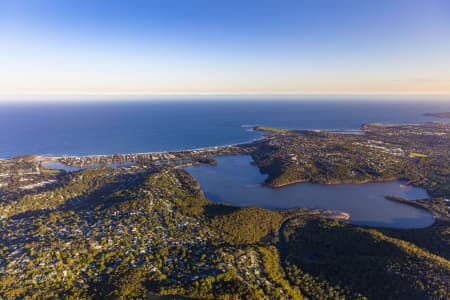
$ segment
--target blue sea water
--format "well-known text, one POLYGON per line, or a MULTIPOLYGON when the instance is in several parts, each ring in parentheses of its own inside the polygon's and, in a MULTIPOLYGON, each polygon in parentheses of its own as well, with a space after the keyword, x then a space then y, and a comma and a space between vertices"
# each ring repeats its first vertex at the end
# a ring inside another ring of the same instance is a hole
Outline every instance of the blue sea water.
POLYGON ((245 142, 260 137, 261 134, 250 130, 251 126, 256 125, 303 129, 358 129, 363 123, 372 122, 403 123, 413 123, 440 120, 422 115, 427 112, 450 111, 450 102, 426 101, 377 101, 373 99, 365 101, 323 100, 303 100, 295 101, 275 98, 270 100, 223 100, 205 101, 168 99, 157 101, 80 102, 58 103, 54 102, 28 103, 0 102, 0 159, 27 154, 62 155, 77 155, 129 153, 189 149, 245 142))
MULTIPOLYGON (((303 100, 295 101, 275 98, 260 100, 206 101, 167 99, 159 101, 87 102, 46 102, 0 103, 0 159, 27 154, 60 155, 82 155, 147 152, 189 149, 246 142, 261 137, 261 133, 250 130, 255 125, 301 129, 358 130, 362 124, 369 122, 397 123, 415 123, 445 120, 422 116, 424 113, 450 111, 450 102, 426 101, 381 101, 362 99, 349 101, 327 100, 303 100)), ((405 205, 386 201, 383 196, 391 194, 414 198, 427 197, 426 192, 421 189, 400 187, 399 182, 358 185, 326 186, 307 184, 294 185, 280 189, 269 189, 260 185, 264 178, 248 161, 248 157, 220 157, 218 167, 206 166, 188 169, 199 181, 210 199, 244 206, 248 205, 277 209, 302 207, 336 209, 351 212, 351 223, 406 228, 423 227, 432 223, 433 219, 429 213, 405 205), (238 169, 240 176, 235 176, 238 169)))

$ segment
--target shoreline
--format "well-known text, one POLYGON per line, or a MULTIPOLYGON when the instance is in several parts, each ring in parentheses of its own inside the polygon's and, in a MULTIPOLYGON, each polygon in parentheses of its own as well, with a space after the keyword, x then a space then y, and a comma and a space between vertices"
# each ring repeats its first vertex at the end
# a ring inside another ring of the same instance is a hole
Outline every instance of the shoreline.
MULTIPOLYGON (((239 155, 253 155, 254 151, 265 142, 270 143, 278 138, 289 137, 289 134, 299 132, 298 130, 291 130, 280 128, 275 128, 258 125, 242 125, 241 127, 247 130, 259 131, 262 135, 248 141, 218 146, 203 147, 173 151, 165 151, 143 152, 115 154, 75 155, 52 156, 42 155, 25 155, 16 157, 8 160, 18 159, 23 161, 33 162, 38 167, 43 167, 50 162, 58 162, 68 167, 76 168, 95 167, 103 167, 110 164, 129 163, 133 163, 139 166, 157 166, 174 163, 197 160, 202 158, 214 156, 239 155)), ((431 197, 434 191, 425 185, 412 181, 400 174, 393 176, 387 177, 376 177, 359 179, 353 178, 327 178, 331 180, 306 179, 282 181, 274 182, 265 180, 262 184, 270 188, 280 188, 294 184, 309 183, 314 183, 328 185, 355 184, 363 184, 375 182, 387 182, 395 180, 406 180, 408 185, 420 187, 426 190, 431 197)), ((373 126, 390 128, 391 124, 366 123, 361 125, 360 130, 345 130, 349 133, 357 133, 355 136, 366 133, 373 126)), ((329 133, 333 136, 341 135, 335 131, 325 130, 303 130, 306 132, 321 133, 325 134, 329 133)), ((260 172, 271 175, 262 171, 259 165, 260 172)), ((431 125, 436 122, 426 122, 431 125)), ((288 163, 292 163, 293 160, 289 160, 288 163)), ((413 125, 403 125, 406 126, 415 126, 413 125)))
POLYGON ((9 157, 0 157, 0 160, 9 160, 18 158, 23 157, 31 158, 33 157, 32 161, 57 161, 61 159, 70 158, 81 158, 79 159, 88 158, 105 158, 115 156, 134 156, 155 155, 190 152, 199 151, 212 151, 230 147, 250 146, 251 144, 265 140, 267 134, 263 134, 262 136, 248 141, 228 144, 219 145, 187 149, 158 151, 138 152, 115 153, 111 154, 95 154, 77 155, 71 154, 67 155, 35 154, 30 154, 20 155, 9 157))
POLYGON ((415 185, 409 183, 409 181, 403 178, 399 177, 393 177, 389 178, 383 179, 376 180, 378 179, 371 179, 373 180, 368 179, 357 181, 353 181, 343 180, 339 182, 330 181, 326 182, 314 182, 302 180, 303 181, 294 181, 282 184, 276 185, 268 183, 261 183, 265 186, 276 189, 281 188, 292 185, 306 183, 316 184, 327 185, 361 185, 371 183, 381 183, 385 182, 402 181, 406 181, 405 185, 408 186, 413 186, 415 185))
MULTIPOLYGON (((196 151, 203 151, 214 150, 217 148, 221 148, 237 146, 246 146, 256 142, 265 140, 268 135, 276 133, 281 134, 291 131, 299 131, 322 132, 330 133, 340 135, 360 135, 364 134, 364 127, 367 125, 380 125, 388 127, 391 126, 418 126, 429 123, 439 123, 439 121, 423 121, 425 122, 413 123, 380 123, 374 122, 364 123, 357 129, 328 128, 326 129, 316 129, 312 128, 308 129, 280 128, 261 125, 241 125, 240 127, 244 129, 252 128, 252 131, 257 132, 262 132, 262 136, 252 139, 247 141, 227 144, 202 147, 185 149, 167 150, 158 151, 136 152, 113 153, 109 154, 84 154, 80 155, 72 154, 63 154, 59 155, 47 154, 20 154, 8 157, 0 157, 0 160, 8 160, 20 157, 30 157, 35 156, 43 159, 44 160, 56 160, 66 158, 82 158, 101 157, 139 155, 145 155, 158 154, 156 155, 171 153, 178 153, 196 151), (282 133, 279 131, 286 131, 282 133)), ((427 115, 426 113, 422 115, 427 115)))
MULTIPOLYGON (((270 127, 255 125, 252 130, 258 132, 263 132, 262 136, 248 141, 235 143, 211 146, 195 148, 174 150, 153 151, 143 152, 129 152, 123 153, 101 154, 89 154, 83 155, 65 154, 61 155, 43 154, 27 154, 8 157, 0 157, 0 160, 8 160, 20 157, 35 157, 37 158, 32 160, 53 161, 58 161, 59 159, 70 158, 92 158, 96 157, 103 158, 114 156, 126 156, 157 155, 172 153, 178 153, 198 151, 206 151, 217 150, 221 148, 247 146, 253 145, 251 144, 265 140, 267 136, 273 133, 270 129, 270 127), (261 127, 267 128, 264 131, 261 127)), ((328 132, 336 134, 346 134, 340 132, 348 132, 348 134, 356 134, 364 131, 361 129, 292 129, 284 129, 288 131, 294 131, 298 130, 316 132, 328 132)))
MULTIPOLYGON (((432 215, 435 221, 433 224, 438 220, 446 221, 450 221, 450 216, 444 214, 433 207, 432 202, 427 202, 430 201, 440 201, 438 200, 442 198, 414 199, 414 200, 396 196, 387 195, 384 198, 389 201, 395 202, 411 206, 426 211, 432 215)), ((446 199, 443 199, 447 202, 450 202, 446 199)))

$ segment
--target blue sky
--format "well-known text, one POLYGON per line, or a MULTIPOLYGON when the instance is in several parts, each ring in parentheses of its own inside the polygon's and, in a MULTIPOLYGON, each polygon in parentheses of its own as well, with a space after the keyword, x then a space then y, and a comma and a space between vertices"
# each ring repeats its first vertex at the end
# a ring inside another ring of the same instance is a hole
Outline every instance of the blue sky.
POLYGON ((450 93, 450 0, 346 0, 248 1, 180 0, 150 1, 44 0, 38 1, 0 0, 0 93, 14 94, 33 93, 141 94, 164 93, 216 93, 220 94, 273 93, 301 94, 402 93, 450 93))

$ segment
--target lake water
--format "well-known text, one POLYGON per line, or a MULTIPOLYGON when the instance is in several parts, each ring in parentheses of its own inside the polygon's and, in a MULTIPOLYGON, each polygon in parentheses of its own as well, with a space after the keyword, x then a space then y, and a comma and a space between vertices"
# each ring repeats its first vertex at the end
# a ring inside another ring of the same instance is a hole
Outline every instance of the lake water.
POLYGON ((283 98, 259 100, 226 101, 222 98, 213 101, 183 100, 167 99, 163 101, 118 102, 66 103, 0 103, 0 159, 27 154, 60 155, 78 155, 128 153, 175 150, 198 148, 246 142, 260 137, 261 133, 252 131, 251 126, 256 125, 302 129, 359 129, 362 124, 369 122, 410 123, 443 120, 421 115, 427 112, 435 112, 450 111, 450 102, 439 102, 428 99, 423 99, 412 101, 391 102, 362 99, 350 101, 338 100, 310 100, 288 101, 283 98))
POLYGON ((260 185, 265 180, 266 175, 261 174, 256 166, 252 164, 251 156, 243 155, 216 157, 218 162, 217 166, 204 165, 189 167, 185 169, 195 177, 200 184, 207 198, 213 201, 226 203, 237 206, 252 206, 273 209, 286 209, 304 207, 315 209, 329 209, 347 212, 351 214, 350 222, 354 224, 398 228, 419 228, 431 225, 435 219, 426 211, 406 205, 386 200, 384 196, 389 195, 399 196, 409 199, 420 199, 427 198, 428 194, 423 189, 404 185, 404 182, 399 181, 380 183, 370 183, 358 185, 353 184, 339 185, 326 185, 306 183, 297 184, 275 189, 260 185))

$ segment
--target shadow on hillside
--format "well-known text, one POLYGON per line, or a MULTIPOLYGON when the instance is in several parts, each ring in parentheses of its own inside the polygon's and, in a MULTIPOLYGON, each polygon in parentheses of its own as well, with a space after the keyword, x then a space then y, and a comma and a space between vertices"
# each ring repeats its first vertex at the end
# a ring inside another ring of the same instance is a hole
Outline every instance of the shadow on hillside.
POLYGON ((213 217, 228 215, 241 209, 240 207, 232 206, 224 204, 212 203, 204 206, 204 211, 205 215, 209 218, 215 218, 213 217))
MULTIPOLYGON (((129 200, 129 198, 121 196, 114 195, 115 192, 127 190, 133 192, 139 187, 142 186, 147 178, 147 176, 155 172, 154 168, 131 174, 119 174, 115 176, 113 180, 102 185, 96 189, 83 193, 77 197, 69 198, 62 204, 55 208, 34 210, 16 214, 9 218, 15 220, 48 214, 54 211, 78 211, 86 209, 91 209, 100 205, 104 208, 110 207, 115 204, 129 200)), ((63 183, 68 184, 67 180, 63 183)))

